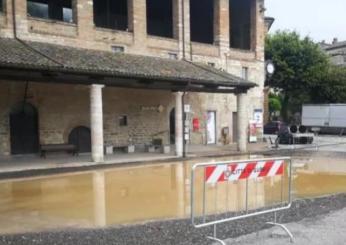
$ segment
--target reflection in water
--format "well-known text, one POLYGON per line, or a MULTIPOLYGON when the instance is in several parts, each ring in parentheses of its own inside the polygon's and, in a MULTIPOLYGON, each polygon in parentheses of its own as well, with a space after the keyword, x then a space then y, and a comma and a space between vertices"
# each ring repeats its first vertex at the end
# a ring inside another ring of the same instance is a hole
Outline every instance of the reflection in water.
POLYGON ((101 227, 105 226, 106 224, 106 205, 105 184, 105 176, 104 172, 98 171, 97 171, 92 174, 93 180, 94 208, 94 218, 95 218, 94 222, 96 226, 101 227))
MULTIPOLYGON (((107 225, 132 223, 152 220, 189 217, 190 213, 190 178, 192 162, 178 163, 150 165, 116 168, 91 172, 7 181, 0 182, 0 233, 14 233, 58 228, 75 227, 102 227, 107 225)), ((208 214, 259 208, 269 204, 278 203, 288 199, 287 192, 288 180, 286 171, 284 178, 278 177, 245 181, 225 182, 219 185, 206 185, 206 204, 203 208, 203 172, 196 173, 196 180, 195 211, 200 214, 204 211, 208 214), (245 192, 247 185, 249 192, 247 203, 245 192)), ((341 160, 336 160, 330 163, 330 168, 326 168, 327 159, 303 159, 307 164, 303 165, 294 172, 293 192, 296 197, 309 197, 342 192, 346 192, 346 167, 341 160), (326 171, 331 170, 332 174, 326 171)))
POLYGON ((295 195, 299 198, 313 197, 318 196, 327 195, 333 193, 346 193, 346 173, 337 175, 336 174, 332 174, 320 172, 312 172, 301 170, 297 170, 297 176, 294 183, 295 195))

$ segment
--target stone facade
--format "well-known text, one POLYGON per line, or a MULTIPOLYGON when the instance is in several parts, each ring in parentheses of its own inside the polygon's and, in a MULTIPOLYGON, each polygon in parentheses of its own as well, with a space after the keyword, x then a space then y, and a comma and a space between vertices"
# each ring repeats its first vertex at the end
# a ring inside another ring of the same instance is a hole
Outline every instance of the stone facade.
MULTIPOLYGON (((174 38, 166 38, 146 35, 146 0, 128 0, 128 31, 120 31, 96 27, 93 23, 93 0, 72 0, 74 23, 40 19, 27 16, 27 1, 15 1, 15 16, 17 35, 20 39, 64 45, 75 47, 99 50, 112 51, 112 46, 123 46, 126 53, 169 58, 171 54, 176 54, 178 59, 184 58, 192 61, 212 64, 216 67, 238 76, 242 76, 244 67, 248 69, 248 79, 259 86, 249 91, 247 96, 249 103, 246 109, 251 120, 254 109, 263 109, 264 61, 264 39, 266 32, 263 9, 263 0, 252 0, 251 43, 251 50, 245 50, 231 49, 229 43, 230 36, 229 29, 232 24, 229 20, 229 0, 215 0, 214 17, 214 44, 193 43, 190 41, 189 0, 173 0, 173 10, 174 38)), ((123 145, 131 141, 138 144, 149 143, 153 137, 163 138, 164 143, 169 143, 169 117, 171 109, 175 106, 174 94, 169 91, 161 91, 126 89, 106 87, 103 90, 104 135, 105 144, 123 145), (128 126, 119 126, 118 118, 125 114, 128 118, 128 126)), ((74 85, 29 83, 27 100, 37 108, 39 113, 39 129, 40 143, 61 143, 66 142, 70 129, 80 125, 90 127, 90 87, 85 85, 74 85)), ((237 101, 235 95, 194 93, 188 93, 185 101, 192 106, 192 112, 188 119, 198 118, 201 124, 199 132, 192 132, 190 144, 206 144, 206 114, 208 110, 216 111, 217 143, 222 144, 234 141, 232 133, 232 115, 237 109, 237 101), (229 128, 229 135, 224 139, 221 135, 221 130, 224 126, 229 128)), ((25 82, 0 81, 0 154, 10 154, 9 113, 14 106, 24 100, 25 82)), ((11 0, 5 0, 4 12, 0 14, 0 37, 14 37, 11 0)))
MULTIPOLYGON (((116 88, 104 87, 103 92, 104 132, 105 145, 123 146, 128 145, 130 141, 136 144, 150 143, 153 137, 162 138, 167 145, 169 134, 169 112, 174 106, 174 95, 169 92, 116 88), (119 126, 119 117, 124 116, 125 114, 128 119, 128 126, 119 126)), ((41 144, 51 144, 64 143, 68 142, 68 137, 73 128, 80 126, 84 126, 90 128, 90 114, 89 87, 81 85, 45 84, 35 83, 29 83, 27 102, 31 104, 38 109, 39 121, 39 136, 41 144)), ((11 109, 23 100, 25 83, 1 82, 1 122, 0 133, 2 137, 0 142, 1 152, 9 154, 10 150, 9 123, 9 119, 8 115, 11 109)))
POLYGON ((346 41, 339 41, 335 38, 331 44, 328 44, 324 42, 322 43, 320 43, 321 48, 330 56, 330 60, 333 64, 338 66, 342 66, 346 67, 346 41))

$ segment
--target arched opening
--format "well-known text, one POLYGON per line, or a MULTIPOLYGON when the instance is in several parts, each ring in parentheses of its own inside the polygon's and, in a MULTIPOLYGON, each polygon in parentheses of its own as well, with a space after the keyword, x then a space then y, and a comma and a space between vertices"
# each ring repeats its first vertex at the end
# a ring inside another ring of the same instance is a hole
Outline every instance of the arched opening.
POLYGON ((175 144, 175 108, 173 108, 170 113, 170 119, 169 117, 170 123, 170 144, 175 144))
POLYGON ((77 146, 78 152, 81 153, 86 153, 91 152, 91 134, 90 129, 84 126, 78 126, 71 130, 68 139, 69 144, 73 144, 73 145, 77 146))
POLYGON ((10 114, 10 136, 11 150, 11 154, 28 154, 37 153, 39 149, 39 144, 38 121, 38 113, 36 108, 32 105, 28 103, 21 103, 12 110, 10 114))

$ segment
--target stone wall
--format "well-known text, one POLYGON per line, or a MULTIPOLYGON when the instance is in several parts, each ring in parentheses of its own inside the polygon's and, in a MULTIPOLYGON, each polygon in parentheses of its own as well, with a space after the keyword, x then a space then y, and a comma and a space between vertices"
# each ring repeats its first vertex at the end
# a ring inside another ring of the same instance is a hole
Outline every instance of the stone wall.
MULTIPOLYGON (((131 141, 136 144, 147 144, 151 142, 153 138, 161 138, 167 145, 169 138, 169 113, 174 105, 174 97, 171 92, 114 88, 104 87, 103 92, 104 120, 104 134, 105 144, 109 145, 121 146, 126 145, 131 141), (119 126, 119 117, 127 115, 128 126, 119 126)), ((68 136, 72 129, 78 126, 85 126, 90 128, 90 107, 89 86, 81 85, 68 85, 29 83, 27 98, 27 102, 35 106, 38 111, 39 117, 39 135, 41 144, 45 144, 64 143, 68 142, 68 136)), ((23 101, 26 82, 0 82, 1 97, 0 110, 0 154, 9 154, 10 150, 9 116, 10 110, 23 101)))
MULTIPOLYGON (((175 98, 172 92, 166 91, 158 91, 104 87, 103 92, 104 122, 104 135, 105 145, 123 146, 131 142, 138 144, 149 144, 153 138, 161 138, 165 144, 169 144, 169 115, 175 104, 175 98), (128 126, 119 126, 120 116, 127 116, 128 126)), ((70 131, 77 126, 90 127, 90 87, 85 85, 74 85, 29 83, 26 101, 37 108, 39 116, 39 135, 41 144, 67 143, 70 131)), ((236 112, 236 100, 234 95, 222 94, 187 93, 185 103, 191 105, 191 112, 189 116, 190 126, 192 130, 192 118, 198 118, 200 123, 200 130, 191 133, 190 144, 206 144, 206 133, 207 111, 216 111, 217 144, 227 144, 232 142, 232 112, 236 112), (221 134, 223 127, 229 127, 229 134, 225 139, 221 134)), ((9 116, 12 109, 24 100, 26 82, 10 82, 0 81, 0 155, 8 155, 10 151, 10 139, 9 116)))
MULTIPOLYGON (((27 0, 16 1, 16 12, 17 34, 20 39, 53 43, 83 48, 96 49, 110 51, 112 46, 117 45, 124 46, 126 52, 136 54, 169 57, 161 54, 164 52, 175 52, 182 58, 184 43, 185 45, 185 57, 190 59, 192 55, 196 55, 203 56, 205 61, 216 56, 221 60, 225 59, 226 54, 232 59, 236 59, 240 60, 249 55, 237 50, 231 51, 229 47, 229 25, 228 0, 215 0, 214 37, 214 45, 194 44, 192 49, 191 47, 189 28, 189 0, 184 0, 184 23, 182 23, 182 8, 180 0, 173 0, 173 8, 174 38, 170 39, 164 38, 158 38, 147 35, 146 30, 146 11, 145 0, 128 0, 129 10, 129 23, 127 31, 121 31, 95 27, 93 20, 93 0, 72 0, 74 19, 74 23, 65 23, 61 21, 57 21, 28 17, 27 14, 27 0), (215 51, 219 48, 219 52, 215 51)), ((252 11, 253 18, 251 31, 252 35, 252 47, 250 52, 252 60, 263 60, 265 26, 261 9, 262 0, 253 0, 252 11)), ((12 0, 5 0, 5 12, 0 14, 0 37, 9 37, 13 36, 12 0)))
MULTIPOLYGON (((126 53, 163 57, 168 58, 172 52, 180 59, 184 57, 195 62, 211 63, 215 66, 237 76, 242 76, 242 67, 247 67, 249 72, 249 80, 259 85, 248 93, 249 100, 248 111, 249 119, 253 116, 253 109, 263 109, 264 59, 264 38, 266 30, 262 8, 263 0, 253 0, 252 39, 251 50, 243 51, 229 48, 229 21, 228 0, 215 0, 214 37, 214 44, 191 43, 189 28, 190 17, 189 12, 189 0, 184 0, 184 8, 179 0, 173 0, 173 8, 174 38, 164 38, 146 35, 146 11, 145 0, 128 0, 129 10, 129 28, 126 32, 95 27, 93 23, 93 0, 72 0, 74 17, 74 23, 66 23, 27 17, 26 7, 26 1, 16 1, 16 17, 18 37, 24 40, 28 40, 66 45, 74 47, 111 51, 112 46, 123 46, 126 53), (181 10, 184 9, 184 24, 181 10)), ((170 92, 160 91, 130 90, 115 88, 104 88, 104 101, 105 119, 104 123, 106 144, 125 144, 130 138, 136 142, 148 142, 153 134, 162 133, 161 137, 168 143, 168 133, 163 133, 169 129, 169 113, 174 105, 174 97, 170 92), (126 127, 119 127, 117 122, 119 115, 128 115, 130 124, 126 127), (160 114, 149 110, 141 111, 141 106, 148 107, 162 105, 164 109, 160 114)), ((39 108, 40 118, 40 136, 43 143, 57 143, 65 141, 69 131, 72 127, 80 125, 89 125, 89 90, 88 86, 55 85, 51 84, 47 85, 31 83, 29 91, 32 95, 29 99, 33 104, 39 108), (64 96, 64 107, 60 101, 64 96)), ((201 124, 204 128, 192 134, 191 143, 197 144, 206 143, 205 126, 205 119, 207 110, 217 110, 217 131, 218 143, 223 143, 221 137, 221 128, 227 126, 230 130, 229 137, 232 141, 232 113, 236 111, 236 100, 234 95, 210 94, 201 94, 195 93, 187 95, 187 102, 191 104, 194 115, 201 119, 201 124)), ((8 111, 14 104, 19 102, 23 95, 24 83, 9 83, 0 81, 0 93, 5 95, 0 97, 0 136, 0 152, 10 153, 8 130, 8 111)), ((5 0, 5 12, 0 14, 0 37, 13 37, 12 5, 10 0, 5 0)))

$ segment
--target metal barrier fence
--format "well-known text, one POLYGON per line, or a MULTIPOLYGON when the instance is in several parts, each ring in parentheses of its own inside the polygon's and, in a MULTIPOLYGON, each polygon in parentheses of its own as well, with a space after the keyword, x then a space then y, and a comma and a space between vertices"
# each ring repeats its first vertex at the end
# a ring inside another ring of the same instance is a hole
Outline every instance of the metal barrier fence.
POLYGON ((274 213, 274 221, 266 224, 278 226, 282 228, 289 236, 292 243, 293 237, 289 230, 283 225, 276 222, 276 212, 291 208, 292 199, 291 195, 292 185, 292 165, 291 158, 271 158, 269 159, 254 159, 234 161, 204 163, 196 164, 192 167, 191 176, 191 220, 194 227, 198 228, 214 226, 214 232, 213 237, 209 236, 207 238, 218 242, 222 244, 226 244, 222 240, 217 238, 217 225, 224 223, 246 218, 270 213, 274 213))

